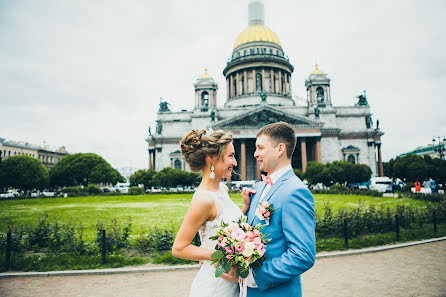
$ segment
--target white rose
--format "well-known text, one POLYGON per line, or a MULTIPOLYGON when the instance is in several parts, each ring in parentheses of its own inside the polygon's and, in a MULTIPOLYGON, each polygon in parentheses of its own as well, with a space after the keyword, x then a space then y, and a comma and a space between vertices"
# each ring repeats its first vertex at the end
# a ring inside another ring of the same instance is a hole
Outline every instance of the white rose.
POLYGON ((243 256, 245 257, 249 257, 253 255, 255 247, 255 244, 252 242, 245 242, 244 247, 245 247, 242 253, 243 256))

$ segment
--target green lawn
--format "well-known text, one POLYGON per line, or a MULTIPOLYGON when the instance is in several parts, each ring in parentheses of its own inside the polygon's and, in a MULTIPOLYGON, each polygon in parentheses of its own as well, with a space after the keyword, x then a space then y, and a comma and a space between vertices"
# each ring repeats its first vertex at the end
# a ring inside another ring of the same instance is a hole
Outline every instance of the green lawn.
MULTIPOLYGON (((59 198, 47 198, 0 201, 0 231, 4 233, 9 225, 20 225, 37 222, 44 214, 48 214, 50 221, 56 219, 62 223, 72 223, 76 225, 82 223, 86 230, 87 237, 92 238, 95 233, 95 226, 98 219, 109 223, 113 217, 125 223, 128 218, 132 217, 133 234, 137 234, 143 229, 152 227, 171 228, 177 231, 188 208, 192 194, 160 194, 158 195, 128 196, 106 196, 59 198)), ((316 204, 316 212, 322 214, 323 204, 329 202, 335 211, 342 207, 355 208, 361 200, 365 205, 373 204, 377 206, 382 206, 394 208, 398 204, 410 204, 422 207, 426 202, 404 198, 388 198, 365 196, 317 194, 315 198, 316 204)), ((243 204, 240 194, 234 193, 229 195, 239 206, 243 204)))

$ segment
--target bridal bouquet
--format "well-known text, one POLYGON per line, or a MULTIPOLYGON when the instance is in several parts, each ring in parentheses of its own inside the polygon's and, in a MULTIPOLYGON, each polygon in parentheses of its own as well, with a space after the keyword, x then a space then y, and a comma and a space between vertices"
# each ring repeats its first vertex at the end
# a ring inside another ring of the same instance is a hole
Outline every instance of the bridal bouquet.
POLYGON ((228 273, 232 266, 236 266, 236 277, 246 278, 249 275, 249 266, 260 266, 266 257, 264 256, 268 240, 265 235, 260 232, 261 225, 252 226, 246 223, 247 217, 243 217, 230 225, 224 222, 221 223, 221 227, 214 236, 210 237, 211 240, 217 240, 218 242, 215 247, 216 251, 212 255, 213 262, 210 265, 217 264, 215 275, 217 277, 221 276, 224 271, 228 273))

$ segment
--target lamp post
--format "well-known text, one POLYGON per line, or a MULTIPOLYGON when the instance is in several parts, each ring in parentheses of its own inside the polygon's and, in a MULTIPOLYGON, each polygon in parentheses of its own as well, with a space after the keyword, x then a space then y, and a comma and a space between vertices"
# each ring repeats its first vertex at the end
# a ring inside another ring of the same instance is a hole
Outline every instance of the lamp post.
POLYGON ((438 152, 441 160, 444 160, 443 155, 443 153, 445 152, 444 145, 445 141, 446 143, 446 137, 444 136, 443 135, 443 139, 441 142, 441 137, 439 136, 434 136, 432 140, 434 144, 435 145, 435 144, 438 138, 438 148, 435 148, 435 146, 434 147, 434 151, 438 152))

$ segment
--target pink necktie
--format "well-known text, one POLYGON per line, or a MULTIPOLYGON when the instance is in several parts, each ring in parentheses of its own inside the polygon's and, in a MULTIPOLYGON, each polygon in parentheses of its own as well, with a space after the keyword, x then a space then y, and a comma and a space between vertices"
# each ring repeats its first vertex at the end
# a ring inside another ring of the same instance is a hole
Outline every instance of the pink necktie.
POLYGON ((272 181, 270 177, 271 176, 266 176, 262 174, 261 177, 264 183, 267 185, 269 184, 271 186, 273 185, 272 181))

